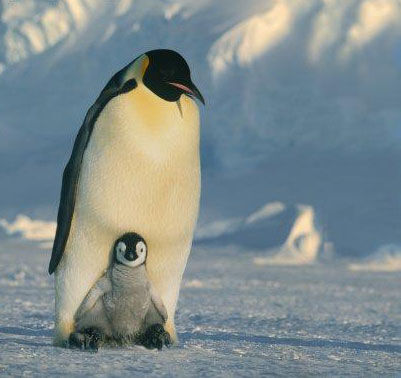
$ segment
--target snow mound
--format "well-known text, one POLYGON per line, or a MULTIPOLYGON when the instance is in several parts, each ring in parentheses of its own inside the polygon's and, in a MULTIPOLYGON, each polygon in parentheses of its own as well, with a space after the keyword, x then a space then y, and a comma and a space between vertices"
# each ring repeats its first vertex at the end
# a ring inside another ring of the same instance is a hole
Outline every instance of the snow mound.
POLYGON ((241 225, 243 221, 241 218, 232 218, 228 219, 214 221, 196 229, 195 236, 195 240, 204 240, 213 239, 223 235, 235 232, 241 225))
POLYGON ((358 263, 349 264, 348 269, 352 271, 360 271, 383 272, 392 272, 401 271, 401 247, 397 245, 389 244, 390 245, 385 245, 380 248, 369 258, 362 262, 358 263))
POLYGON ((18 215, 14 221, 15 222, 9 222, 5 219, 0 219, 0 227, 4 229, 8 235, 20 234, 23 239, 32 241, 36 241, 40 243, 39 246, 44 249, 50 249, 52 246, 55 233, 56 229, 56 223, 39 220, 34 220, 24 215, 18 215))
POLYGON ((283 230, 278 230, 280 223, 287 223, 286 219, 291 218, 294 210, 280 202, 272 202, 264 205, 250 214, 244 217, 238 217, 219 220, 198 227, 195 233, 195 241, 201 244, 220 246, 236 245, 244 247, 248 249, 255 249, 259 250, 271 245, 277 245, 283 237, 283 230))
POLYGON ((242 66, 248 65, 255 59, 261 56, 279 43, 291 31, 292 21, 292 15, 288 5, 283 1, 278 1, 273 7, 266 12, 251 17, 239 23, 225 33, 213 44, 208 55, 208 60, 214 74, 217 75, 225 71, 231 65, 235 62, 242 66))
POLYGON ((98 0, 66 0, 50 2, 22 0, 17 2, 3 2, 4 10, 2 16, 5 31, 3 39, 4 46, 3 57, 5 63, 9 64, 16 63, 25 59, 32 55, 40 54, 68 37, 77 30, 81 30, 88 24, 89 20, 99 7, 102 7, 102 2, 98 0))
POLYGON ((197 228, 195 234, 195 240, 201 241, 214 240, 232 234, 251 228, 253 223, 257 226, 262 222, 275 216, 284 211, 287 207, 282 203, 277 201, 275 202, 271 202, 264 205, 246 217, 237 217, 213 221, 197 228))
POLYGON ((314 207, 306 205, 287 206, 278 201, 268 203, 244 218, 233 218, 215 221, 198 228, 195 234, 195 241, 199 244, 213 245, 222 247, 231 246, 238 246, 247 250, 267 251, 270 256, 254 258, 254 263, 258 265, 302 265, 315 262, 322 247, 322 236, 316 225, 316 217, 314 207))
POLYGON ((259 257, 254 259, 254 263, 257 265, 303 265, 312 263, 316 261, 322 245, 322 237, 315 224, 315 212, 312 206, 298 205, 298 213, 287 239, 277 252, 271 256, 267 257, 259 257))
POLYGON ((339 53, 340 59, 348 59, 352 52, 360 50, 385 31, 389 29, 395 29, 396 33, 399 33, 401 29, 399 21, 401 16, 400 2, 395 0, 368 0, 361 3, 359 10, 357 19, 347 32, 346 41, 339 53))
POLYGON ((285 206, 283 203, 276 201, 277 202, 268 203, 264 206, 258 210, 247 217, 245 221, 246 224, 250 224, 260 220, 274 216, 280 213, 285 210, 285 206))

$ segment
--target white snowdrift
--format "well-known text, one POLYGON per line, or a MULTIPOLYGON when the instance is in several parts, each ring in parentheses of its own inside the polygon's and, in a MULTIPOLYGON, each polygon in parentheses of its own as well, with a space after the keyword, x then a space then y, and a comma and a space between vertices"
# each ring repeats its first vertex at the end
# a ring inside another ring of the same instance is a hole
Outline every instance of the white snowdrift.
POLYGON ((262 55, 279 43, 291 30, 292 22, 292 14, 287 4, 283 1, 278 1, 273 7, 266 12, 252 17, 243 21, 221 36, 212 47, 208 55, 208 59, 209 63, 212 68, 214 75, 218 75, 226 70, 228 66, 237 63, 242 66, 249 64, 254 60, 262 55))
POLYGON ((242 218, 231 218, 233 219, 220 220, 214 221, 206 225, 197 228, 195 232, 195 238, 200 240, 205 239, 209 239, 218 237, 222 235, 236 231, 240 226, 242 222, 242 218))
POLYGON ((280 213, 286 209, 284 208, 286 208, 284 204, 278 201, 274 202, 268 203, 262 207, 258 210, 248 216, 245 221, 246 224, 250 224, 264 219, 265 218, 273 217, 274 216, 280 213))
POLYGON ((257 224, 269 218, 271 218, 284 211, 287 207, 282 203, 278 201, 267 203, 257 210, 244 218, 240 217, 216 220, 204 225, 198 226, 195 232, 195 240, 201 241, 217 239, 217 238, 238 232, 242 229, 247 227, 253 224, 257 224))
POLYGON ((7 234, 11 235, 16 234, 20 234, 23 239, 33 241, 40 242, 39 246, 44 249, 50 249, 52 246, 52 241, 53 241, 56 229, 56 223, 39 220, 34 220, 27 216, 23 215, 18 215, 14 221, 15 222, 9 222, 5 219, 0 219, 0 226, 5 230, 7 234))
POLYGON ((401 30, 400 24, 401 12, 400 2, 396 0, 366 0, 360 4, 357 20, 349 29, 347 33, 346 41, 339 53, 339 58, 343 60, 348 58, 354 51, 358 51, 367 45, 385 31, 389 29, 393 29, 399 34, 401 30))
MULTIPOLYGON (((182 19, 189 19, 202 11, 211 14, 225 14, 224 21, 213 25, 209 25, 209 29, 218 34, 209 46, 207 59, 214 75, 218 75, 234 65, 247 66, 277 46, 289 35, 300 33, 294 26, 299 18, 311 18, 301 23, 309 22, 312 26, 306 42, 310 62, 317 63, 326 55, 334 53, 334 59, 340 61, 347 60, 359 51, 366 49, 374 39, 387 32, 397 38, 401 31, 399 20, 401 15, 401 6, 399 0, 361 0, 350 2, 339 0, 315 0, 307 2, 288 0, 278 0, 274 1, 256 0, 242 4, 238 2, 234 4, 228 0, 216 2, 193 0, 147 1, 117 0, 113 2, 106 2, 102 0, 68 0, 42 1, 21 0, 3 2, 3 9, 1 21, 4 32, 0 37, 3 41, 4 51, 0 51, 1 65, 8 66, 27 59, 32 55, 40 54, 60 43, 64 43, 72 36, 84 30, 86 39, 97 28, 95 40, 106 42, 108 38, 101 38, 120 23, 125 28, 125 22, 120 19, 128 15, 131 32, 135 32, 144 15, 162 15, 168 22, 175 22, 173 18, 182 19), (97 26, 100 17, 105 24, 101 27, 97 26), (224 25, 229 25, 237 19, 235 23, 227 29, 224 25)), ((82 38, 78 38, 72 43, 77 44, 82 43, 82 38)))
POLYGON ((195 241, 206 244, 220 246, 234 245, 249 250, 266 250, 270 256, 254 258, 254 263, 258 265, 302 265, 316 262, 322 247, 322 237, 317 228, 314 207, 306 205, 286 206, 279 201, 266 204, 246 217, 215 221, 198 228, 195 235, 195 241))
POLYGON ((5 62, 10 64, 18 62, 27 58, 31 55, 40 54, 52 47, 61 41, 68 38, 71 34, 87 25, 92 14, 98 11, 104 5, 102 1, 96 0, 67 0, 47 2, 34 2, 27 0, 20 0, 17 2, 3 2, 4 10, 2 15, 2 19, 6 26, 6 31, 3 38, 5 50, 5 62))
POLYGON ((390 272, 401 271, 401 246, 391 244, 389 245, 385 245, 380 248, 369 258, 362 262, 349 264, 348 269, 352 271, 360 271, 383 272, 390 272))
POLYGON ((255 258, 253 262, 257 265, 303 265, 312 263, 316 261, 322 244, 322 238, 320 233, 317 229, 315 223, 315 214, 314 210, 311 206, 301 205, 297 205, 298 213, 287 239, 273 256, 255 258))
POLYGON ((244 241, 247 239, 243 237, 243 234, 258 228, 267 220, 276 216, 284 211, 287 207, 282 203, 277 201, 265 204, 254 212, 247 216, 224 219, 220 219, 203 225, 198 225, 198 226, 195 232, 195 240, 202 242, 216 242, 219 244, 230 244, 230 240, 235 242, 234 234, 240 239, 244 241), (227 243, 227 238, 229 239, 227 243))

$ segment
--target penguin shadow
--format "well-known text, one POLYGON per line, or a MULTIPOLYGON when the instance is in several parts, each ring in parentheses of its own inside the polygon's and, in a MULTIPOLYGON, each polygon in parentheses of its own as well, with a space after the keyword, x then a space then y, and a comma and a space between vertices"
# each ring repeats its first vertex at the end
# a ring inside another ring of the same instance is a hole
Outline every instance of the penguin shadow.
POLYGON ((224 341, 239 342, 247 342, 265 345, 279 345, 299 347, 339 348, 343 348, 356 351, 374 351, 401 354, 401 345, 383 344, 375 344, 342 340, 330 339, 331 340, 314 339, 312 338, 308 339, 277 337, 271 337, 259 335, 241 334, 233 334, 221 332, 208 333, 196 332, 185 332, 179 334, 180 340, 184 343, 194 340, 211 341, 220 342, 224 341))
POLYGON ((13 343, 29 346, 47 346, 51 345, 51 340, 47 343, 42 341, 42 343, 40 338, 38 342, 36 339, 25 339, 20 337, 22 336, 35 337, 39 338, 50 337, 52 336, 52 331, 48 329, 35 329, 20 327, 14 327, 0 326, 0 344, 13 343), (7 335, 7 337, 3 338, 2 335, 7 335))

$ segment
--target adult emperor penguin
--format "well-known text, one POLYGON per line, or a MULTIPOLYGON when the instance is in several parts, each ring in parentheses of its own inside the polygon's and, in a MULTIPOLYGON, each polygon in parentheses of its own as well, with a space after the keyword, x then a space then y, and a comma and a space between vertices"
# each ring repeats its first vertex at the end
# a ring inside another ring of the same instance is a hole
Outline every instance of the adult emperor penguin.
POLYGON ((172 339, 176 340, 174 317, 180 284, 192 243, 193 233, 198 213, 200 193, 199 114, 195 98, 204 103, 203 97, 191 80, 189 67, 184 58, 174 50, 151 50, 137 58, 112 77, 88 112, 76 138, 71 156, 64 170, 57 222, 57 229, 49 269, 50 274, 55 273, 55 345, 64 345, 74 327, 74 315, 89 290, 106 269, 110 261, 110 246, 118 236, 130 230, 135 230, 147 240, 149 250, 146 265, 150 280, 162 299, 168 314, 166 328, 172 339))

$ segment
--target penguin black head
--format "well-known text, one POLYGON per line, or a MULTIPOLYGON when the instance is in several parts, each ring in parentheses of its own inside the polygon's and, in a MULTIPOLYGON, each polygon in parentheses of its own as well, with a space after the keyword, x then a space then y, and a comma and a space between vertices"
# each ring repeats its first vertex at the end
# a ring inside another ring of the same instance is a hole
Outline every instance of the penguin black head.
POLYGON ((149 61, 143 76, 142 80, 146 87, 158 96, 167 101, 171 102, 178 101, 181 95, 185 94, 193 98, 197 98, 205 105, 204 98, 191 79, 189 66, 183 57, 175 51, 166 49, 150 50, 145 53, 149 61))
POLYGON ((131 232, 123 235, 116 240, 114 244, 114 259, 116 263, 122 264, 127 266, 134 267, 138 266, 144 263, 146 259, 147 253, 147 246, 145 240, 139 235, 133 232, 131 232))

